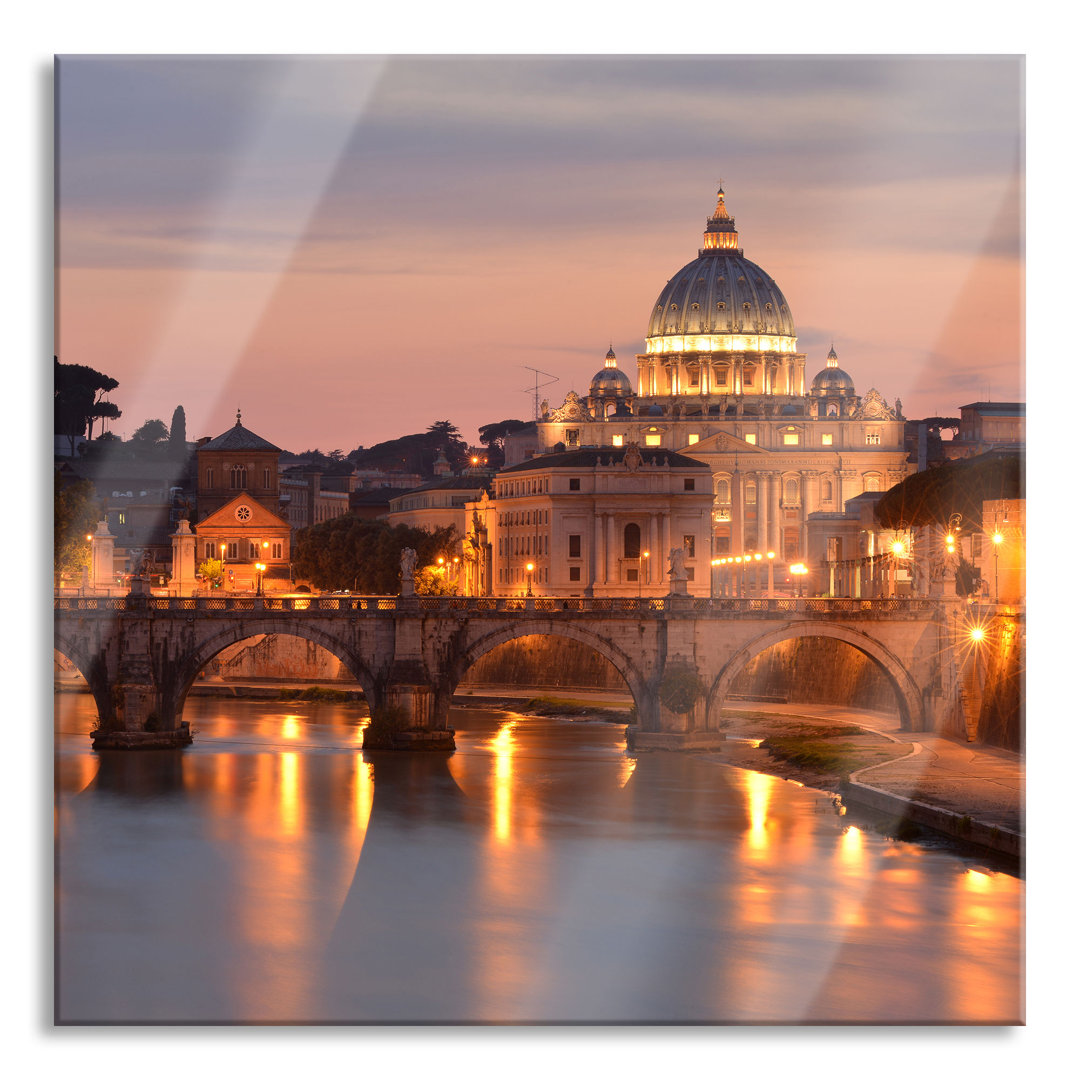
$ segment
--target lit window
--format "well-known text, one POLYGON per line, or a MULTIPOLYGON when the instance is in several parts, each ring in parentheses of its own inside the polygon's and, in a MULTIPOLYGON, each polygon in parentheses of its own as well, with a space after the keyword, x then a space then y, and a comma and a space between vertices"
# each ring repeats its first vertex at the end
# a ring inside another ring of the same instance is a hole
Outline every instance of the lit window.
POLYGON ((866 445, 880 445, 880 434, 876 433, 867 433, 865 438, 866 442, 866 445))
POLYGON ((622 447, 624 444, 624 437, 621 435, 612 435, 612 445, 616 447, 622 447))
POLYGON ((565 442, 568 447, 576 447, 579 445, 580 433, 578 429, 567 429, 565 432, 565 442))
POLYGON ((747 433, 745 436, 745 441, 749 444, 756 445, 756 433, 747 433))
POLYGON ((833 436, 830 432, 822 435, 822 446, 829 446, 833 445, 833 436))
POLYGON ((797 433, 783 433, 783 444, 788 446, 799 445, 799 437, 797 433))
POLYGON ((646 441, 646 446, 661 446, 661 434, 646 434, 645 443, 646 441))
POLYGON ((698 443, 700 438, 699 434, 693 433, 688 435, 688 445, 694 445, 698 443))

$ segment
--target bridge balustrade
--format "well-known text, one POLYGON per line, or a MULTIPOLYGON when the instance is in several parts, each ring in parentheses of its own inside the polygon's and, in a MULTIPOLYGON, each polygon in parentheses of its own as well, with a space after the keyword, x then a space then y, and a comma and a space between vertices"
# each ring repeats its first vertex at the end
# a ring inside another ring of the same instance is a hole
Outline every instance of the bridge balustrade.
POLYGON ((739 618, 799 616, 808 617, 925 617, 942 608, 942 601, 935 598, 816 598, 548 597, 478 597, 426 596, 407 598, 392 596, 305 596, 265 597, 228 595, 187 597, 55 596, 55 611, 152 611, 225 612, 234 611, 307 612, 312 614, 418 610, 428 612, 485 614, 492 612, 561 615, 592 613, 655 615, 684 612, 739 618))

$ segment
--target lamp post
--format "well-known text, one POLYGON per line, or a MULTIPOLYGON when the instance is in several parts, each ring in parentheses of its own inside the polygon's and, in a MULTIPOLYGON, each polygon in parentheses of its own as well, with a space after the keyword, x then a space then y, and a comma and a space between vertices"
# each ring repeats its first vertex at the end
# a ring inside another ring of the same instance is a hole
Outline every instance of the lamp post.
POLYGON ((891 580, 890 589, 890 597, 896 597, 897 593, 898 565, 901 559, 906 556, 906 548, 903 542, 895 539, 891 546, 891 551, 892 557, 890 565, 891 580))
POLYGON ((639 551, 638 562, 639 563, 638 570, 639 598, 639 603, 642 597, 643 565, 643 561, 647 561, 649 557, 649 551, 639 551))
POLYGON ((263 581, 263 575, 266 569, 266 565, 260 562, 256 562, 255 567, 257 573, 256 590, 256 596, 263 596, 263 591, 262 585, 263 581))
POLYGON ((222 575, 221 586, 223 589, 225 585, 225 559, 227 547, 227 543, 223 542, 220 544, 221 560, 221 571, 222 575))
POLYGON ((767 551, 768 567, 768 577, 767 598, 771 599, 774 598, 774 566, 775 552, 767 551))
POLYGON ((1000 546, 1004 538, 1000 531, 996 527, 992 537, 995 573, 994 586, 994 601, 995 605, 999 603, 999 579, 998 575, 999 571, 998 564, 1000 546))
POLYGON ((534 564, 530 562, 526 564, 527 578, 527 583, 526 596, 531 598, 532 594, 531 583, 532 585, 532 576, 534 569, 534 564))

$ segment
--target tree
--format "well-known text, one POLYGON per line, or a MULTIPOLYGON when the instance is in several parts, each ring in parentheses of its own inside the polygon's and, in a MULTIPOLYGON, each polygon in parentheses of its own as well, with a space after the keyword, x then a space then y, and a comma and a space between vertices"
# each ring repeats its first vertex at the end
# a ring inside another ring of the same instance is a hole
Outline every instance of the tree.
POLYGON ((224 579, 224 564, 221 560, 210 558, 200 563, 196 573, 212 588, 220 588, 224 579))
POLYGON ((171 437, 169 429, 161 419, 148 419, 131 435, 132 442, 156 444, 167 440, 171 437))
POLYGON ((74 457, 75 439, 93 434, 93 423, 96 419, 119 418, 122 412, 113 404, 102 400, 103 396, 119 386, 118 381, 91 368, 81 365, 64 365, 54 355, 54 432, 70 439, 70 454, 74 457))
POLYGON ((362 520, 350 514, 299 531, 293 551, 294 577, 308 580, 320 590, 347 589, 371 595, 394 595, 400 591, 401 553, 408 546, 417 552, 418 570, 434 563, 440 553, 447 558, 455 539, 455 530, 451 527, 431 531, 399 525, 393 527, 383 521, 362 520))
POLYGON ((954 514, 962 514, 962 533, 982 528, 982 502, 988 500, 1024 498, 1023 462, 1016 451, 990 451, 976 457, 950 461, 910 476, 884 494, 875 507, 875 517, 887 529, 906 529, 934 524, 945 526, 954 514))
POLYGON ((506 436, 529 426, 530 422, 512 419, 508 419, 501 422, 484 425, 478 429, 480 442, 488 448, 488 466, 497 468, 505 462, 505 440, 506 436))
POLYGON ((179 455, 186 454, 186 417, 183 407, 179 405, 174 410, 169 431, 170 448, 179 455))
POLYGON ((426 434, 432 442, 432 461, 440 449, 442 450, 453 471, 459 471, 465 468, 468 462, 469 455, 468 446, 462 438, 459 429, 448 420, 442 420, 430 425, 426 434))
POLYGON ((83 568, 90 566, 91 546, 86 537, 94 532, 100 517, 100 506, 94 485, 89 480, 78 480, 65 485, 58 469, 54 474, 54 572, 58 576, 79 575, 83 568))

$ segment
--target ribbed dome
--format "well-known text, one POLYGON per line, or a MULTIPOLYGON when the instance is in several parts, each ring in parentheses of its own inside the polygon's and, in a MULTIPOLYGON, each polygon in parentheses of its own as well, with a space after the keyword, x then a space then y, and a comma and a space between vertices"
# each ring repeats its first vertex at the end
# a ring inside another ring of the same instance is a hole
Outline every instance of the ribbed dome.
POLYGON ((590 393, 609 395, 613 394, 628 395, 633 393, 632 385, 628 376, 616 368, 606 368, 596 373, 590 384, 590 393))
MULTIPOLYGON (((738 235, 724 205, 724 192, 720 189, 716 211, 707 223, 704 248, 700 249, 697 259, 687 264, 673 276, 659 295, 650 319, 647 334, 650 339, 691 335, 772 335, 794 339, 796 335, 794 322, 785 298, 773 279, 756 264, 745 258, 738 245, 738 235)), ((654 344, 648 351, 665 351, 654 344)))
POLYGON ((811 392, 848 391, 854 394, 854 381, 851 376, 838 366, 838 358, 835 348, 831 346, 827 358, 827 366, 816 375, 811 385, 811 392))
POLYGON ((811 385, 812 390, 849 390, 854 391, 854 382, 850 375, 842 369, 837 367, 823 369, 814 379, 811 385))

